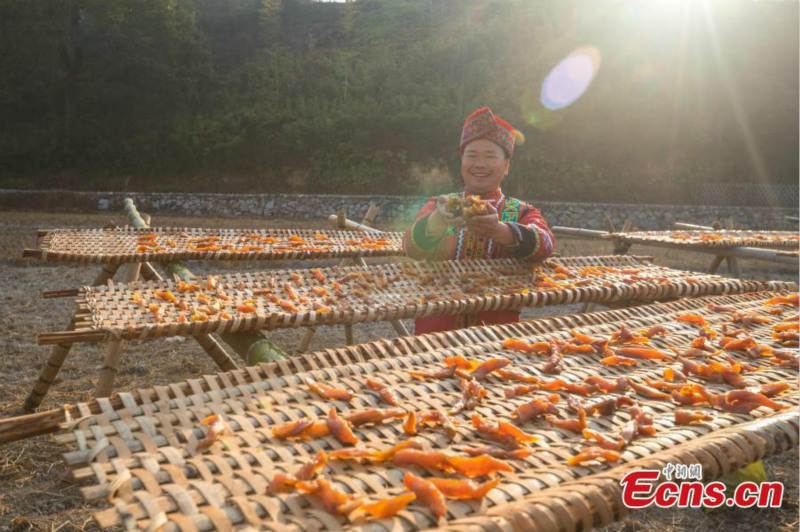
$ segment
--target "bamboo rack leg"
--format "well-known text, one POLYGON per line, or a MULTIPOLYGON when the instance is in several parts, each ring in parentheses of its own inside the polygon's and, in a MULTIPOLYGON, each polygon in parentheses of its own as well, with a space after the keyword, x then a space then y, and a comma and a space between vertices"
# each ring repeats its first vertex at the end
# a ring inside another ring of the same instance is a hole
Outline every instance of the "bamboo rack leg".
MULTIPOLYGON (((101 370, 95 394, 96 398, 106 397, 110 396, 115 378, 118 371, 121 355, 121 351, 122 340, 112 340, 108 344, 104 360, 104 364, 101 370)), ((138 280, 141 269, 141 262, 127 265, 123 278, 123 282, 128 283, 132 283, 138 280)))
MULTIPOLYGON (((379 207, 374 202, 370 204, 367 212, 362 221, 362 225, 372 226, 373 222, 379 211, 379 207)), ((391 320, 391 324, 399 336, 409 336, 410 334, 404 324, 399 320, 391 320)), ((360 264, 366 266, 366 263, 362 257, 360 260, 360 264)))
MULTIPOLYGON (((211 335, 206 334, 193 337, 220 369, 227 371, 238 369, 238 366, 233 359, 220 343, 215 340, 211 335)), ((126 207, 130 222, 135 226, 149 226, 151 221, 150 214, 138 213, 132 201, 126 207), (138 216, 141 220, 136 220, 136 212, 138 216)), ((153 266, 147 262, 143 262, 141 266, 140 274, 142 278, 149 280, 163 280, 163 278, 153 266)))
POLYGON ((231 357, 219 343, 211 335, 205 334, 194 337, 207 354, 208 354, 221 370, 228 371, 238 369, 237 365, 231 357))
MULTIPOLYGON (((391 324, 399 336, 409 336, 410 334, 404 324, 399 320, 391 320, 391 324)), ((358 264, 363 266, 367 266, 366 262, 362 257, 358 259, 358 264)))
POLYGON ((163 278, 153 266, 149 262, 144 262, 141 266, 141 277, 146 280, 162 280, 163 278))
POLYGON ((66 358, 70 351, 72 344, 56 344, 52 349, 49 357, 37 381, 33 387, 25 401, 23 408, 27 411, 33 411, 40 405, 56 378, 66 358))
POLYGON ((345 325, 345 343, 349 346, 354 344, 354 338, 352 325, 347 324, 349 325, 345 325))
MULTIPOLYGON (((239 368, 236 363, 219 342, 218 342, 210 335, 206 334, 193 337, 203 349, 217 365, 222 371, 229 371, 239 368)), ((158 272, 153 266, 146 262, 144 262, 140 273, 141 277, 147 280, 164 280, 158 272)))
POLYGON ((719 256, 718 254, 713 260, 709 268, 708 273, 711 274, 715 274, 725 258, 724 256, 719 256))
MULTIPOLYGON (((379 210, 374 202, 370 204, 367 212, 362 220, 361 224, 355 224, 346 219, 346 211, 342 210, 338 211, 336 215, 332 215, 331 219, 335 218, 336 227, 340 229, 347 229, 351 222, 354 225, 356 230, 368 230, 373 222, 379 210)), ((301 354, 307 350, 316 333, 316 327, 308 327, 295 352, 301 354)), ((353 334, 351 325, 345 325, 345 334, 348 345, 352 345, 353 334)), ((392 323, 398 333, 402 335, 401 330, 405 331, 405 335, 409 334, 399 322, 400 329, 395 325, 394 320, 392 323)), ((339 265, 347 264, 347 259, 343 259, 339 265)), ((361 263, 366 264, 362 258, 361 263)))
POLYGON ((611 233, 615 233, 616 231, 615 227, 612 220, 611 219, 607 213, 604 216, 604 223, 608 232, 611 233))
POLYGON ((308 348, 316 332, 316 327, 308 327, 305 332, 303 337, 298 345, 296 349, 296 353, 299 354, 304 353, 308 348))
POLYGON ((728 266, 728 269, 732 276, 736 278, 740 278, 741 276, 738 260, 736 257, 729 257, 731 256, 725 258, 728 266))
POLYGON ((111 279, 112 279, 118 270, 120 265, 118 264, 104 264, 102 269, 93 282, 93 286, 99 286, 104 285, 111 279))
MULTIPOLYGON (((58 344, 53 347, 49 357, 37 381, 25 401, 23 408, 27 411, 33 411, 38 408, 55 380, 64 362, 70 351, 72 344, 58 344)), ((92 283, 95 286, 104 285, 109 280, 113 278, 119 268, 119 264, 105 264, 92 283)), ((68 331, 73 329, 72 323, 69 324, 68 331)))
MULTIPOLYGON (((345 333, 345 341, 346 345, 353 345, 354 341, 353 334, 353 329, 351 324, 344 325, 345 333)), ((337 217, 338 227, 341 229, 345 229, 347 225, 346 223, 347 221, 346 214, 345 210, 341 210, 337 212, 337 217)), ((360 260, 363 262, 363 259, 360 260)))
POLYGON ((409 336, 410 334, 404 324, 399 320, 392 320, 391 323, 396 332, 399 336, 409 336))
MULTIPOLYGON (((729 272, 732 276, 736 278, 740 278, 741 276, 738 260, 736 257, 728 256, 726 260, 729 272)), ((735 230, 735 220, 731 217, 724 220, 725 229, 729 230, 735 230)))

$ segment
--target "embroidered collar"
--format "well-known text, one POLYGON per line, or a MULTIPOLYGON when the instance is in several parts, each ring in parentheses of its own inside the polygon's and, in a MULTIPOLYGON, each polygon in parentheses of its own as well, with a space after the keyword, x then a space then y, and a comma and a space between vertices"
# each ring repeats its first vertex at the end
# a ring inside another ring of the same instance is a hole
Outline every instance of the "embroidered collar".
MULTIPOLYGON (((484 194, 479 195, 481 199, 489 202, 496 206, 499 201, 504 198, 504 194, 500 188, 498 188, 491 192, 484 194)), ((466 195, 466 191, 463 193, 466 195)))

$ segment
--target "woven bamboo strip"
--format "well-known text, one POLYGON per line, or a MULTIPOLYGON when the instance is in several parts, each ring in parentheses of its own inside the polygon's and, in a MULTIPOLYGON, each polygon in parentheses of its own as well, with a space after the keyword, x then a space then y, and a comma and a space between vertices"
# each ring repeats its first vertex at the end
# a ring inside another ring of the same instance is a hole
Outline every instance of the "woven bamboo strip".
MULTIPOLYGON (((71 349, 71 344, 56 344, 51 349, 51 353, 47 361, 31 391, 25 401, 23 408, 27 411, 32 411, 38 408, 57 376, 63 364, 71 349)), ((119 268, 119 265, 104 265, 92 283, 94 285, 103 285, 113 278, 119 268)), ((72 323, 68 327, 73 327, 72 323)))
POLYGON ((795 411, 770 416, 717 431, 615 468, 606 473, 584 477, 543 491, 525 500, 523 504, 512 503, 489 509, 486 515, 457 520, 435 530, 442 532, 484 532, 501 530, 511 532, 560 532, 564 530, 581 530, 590 527, 599 528, 625 516, 629 511, 622 502, 620 480, 630 471, 647 469, 660 471, 668 464, 702 465, 704 481, 709 482, 759 460, 794 449, 798 446, 798 416, 795 411))
MULTIPOLYGON (((620 481, 628 471, 646 469, 661 469, 668 464, 700 464, 703 468, 705 481, 710 481, 758 460, 796 448, 798 444, 798 421, 796 411, 765 417, 700 436, 694 433, 689 438, 675 441, 672 446, 598 474, 587 475, 561 483, 551 483, 512 502, 500 503, 486 509, 486 515, 471 515, 450 521, 434 530, 455 532, 474 531, 561 532, 565 530, 583 530, 608 524, 628 513, 621 501, 620 481)), ((209 531, 234 528, 239 531, 273 530, 305 532, 312 525, 324 529, 326 525, 333 529, 375 531, 418 530, 424 527, 435 527, 437 523, 418 512, 402 514, 395 520, 373 522, 370 526, 340 528, 339 523, 318 510, 307 509, 307 519, 291 517, 280 523, 276 520, 288 507, 270 504, 269 497, 240 495, 228 499, 234 502, 220 513, 209 515, 202 504, 221 497, 224 492, 204 491, 202 495, 172 488, 168 499, 156 503, 141 491, 137 498, 148 501, 148 506, 133 507, 117 502, 117 509, 96 513, 96 519, 102 523, 119 523, 125 521, 115 518, 115 512, 124 513, 129 529, 135 529, 134 517, 143 517, 139 530, 163 513, 171 529, 209 531), (198 510, 188 516, 178 511, 166 515, 167 508, 181 509, 180 502, 187 506, 187 496, 198 510), (248 523, 258 528, 245 524, 254 516, 262 521, 248 523)), ((295 511, 296 503, 290 509, 295 511)))
POLYGON ((126 339, 236 332, 248 330, 389 320, 583 302, 616 302, 634 300, 665 300, 680 297, 791 288, 791 283, 769 283, 735 280, 655 266, 635 257, 577 257, 553 259, 540 266, 527 264, 513 259, 340 267, 315 270, 276 271, 201 277, 190 291, 175 281, 152 282, 82 289, 75 331, 43 333, 37 337, 40 344, 102 341, 120 338, 126 339), (163 300, 173 297, 182 299, 171 303, 163 300))
POLYGON ((600 238, 618 240, 623 242, 644 244, 653 243, 665 243, 680 244, 687 247, 717 248, 722 247, 740 247, 797 248, 800 241, 800 236, 796 232, 784 231, 738 231, 726 230, 714 231, 680 230, 678 231, 648 231, 606 234, 600 236, 600 238))
MULTIPOLYGON (((638 307, 634 309, 601 311, 589 314, 579 314, 532 320, 507 325, 478 327, 449 332, 404 338, 396 338, 292 357, 288 360, 270 363, 192 380, 173 386, 142 389, 132 393, 120 393, 108 401, 80 404, 66 408, 60 420, 65 422, 67 417, 84 419, 77 425, 71 422, 64 425, 73 428, 78 425, 85 431, 89 425, 102 424, 105 437, 117 434, 113 423, 121 419, 118 410, 127 409, 130 416, 159 413, 164 407, 168 410, 185 408, 194 405, 197 397, 208 402, 211 393, 220 398, 259 393, 259 389, 248 385, 298 373, 336 366, 352 360, 365 361, 437 351, 451 350, 465 346, 492 345, 510 336, 529 336, 578 327, 634 320, 643 328, 657 323, 667 315, 694 311, 704 308, 709 301, 724 305, 760 304, 764 294, 756 293, 737 296, 721 296, 712 298, 684 299, 668 303, 638 307), (238 391, 237 386, 246 386, 243 391, 238 391)), ((63 443, 74 441, 73 432, 64 432, 56 438, 63 443)), ((137 431, 138 427, 132 426, 130 430, 137 431)))
MULTIPOLYGON (((296 495, 263 496, 267 484, 276 471, 292 471, 320 449, 340 448, 332 438, 291 442, 275 441, 268 428, 297 417, 324 415, 328 405, 307 392, 304 374, 265 378, 256 389, 238 385, 228 390, 199 391, 172 405, 162 402, 159 411, 137 406, 116 411, 121 417, 112 422, 118 432, 107 432, 103 426, 79 422, 75 441, 82 450, 65 456, 79 478, 95 477, 98 484, 83 491, 89 497, 104 496, 110 482, 127 475, 134 494, 116 502, 114 508, 96 515, 101 526, 123 525, 130 529, 146 530, 154 521, 164 525, 164 531, 245 529, 248 525, 278 530, 297 525, 310 529, 338 530, 346 523, 320 510, 315 501, 296 495), (197 418, 210 412, 222 414, 233 433, 226 443, 199 456, 187 452, 198 436, 197 418), (137 416, 137 407, 146 413, 137 416), (265 399, 273 404, 263 407, 265 399)), ((713 476, 785 448, 786 442, 756 445, 746 434, 746 421, 760 417, 759 435, 784 434, 783 439, 796 446, 796 412, 785 419, 762 408, 749 415, 718 413, 712 423, 679 428, 670 421, 675 404, 638 398, 655 417, 658 436, 635 441, 624 450, 622 465, 569 468, 562 462, 580 446, 579 438, 562 431, 528 423, 524 429, 543 438, 533 455, 522 462, 513 462, 515 473, 503 477, 501 485, 481 503, 453 502, 448 505, 450 525, 488 525, 503 509, 527 515, 531 504, 548 506, 574 481, 585 479, 588 487, 598 475, 613 476, 637 459, 661 459, 663 451, 693 453, 703 458, 721 450, 727 456, 709 465, 713 476), (725 427, 735 428, 723 438, 725 427), (711 439, 699 437, 713 432, 711 439)), ((515 367, 537 375, 542 358, 499 350, 499 335, 525 336, 524 323, 491 338, 487 327, 479 341, 458 346, 364 361, 357 351, 350 349, 335 350, 342 365, 312 370, 308 374, 320 381, 333 381, 358 393, 355 405, 335 403, 344 412, 357 407, 380 406, 376 398, 362 392, 364 376, 375 376, 395 384, 404 402, 417 408, 441 408, 451 404, 461 392, 454 381, 414 381, 406 374, 409 369, 441 364, 444 357, 455 353, 481 360, 500 354, 512 360, 515 367)), ((705 317, 714 331, 732 317, 697 306, 699 300, 616 311, 616 321, 580 327, 583 333, 603 337, 627 322, 633 330, 660 321, 669 331, 665 337, 653 340, 655 347, 685 347, 697 334, 697 327, 675 321, 676 314, 690 310, 705 317)), ((333 461, 324 474, 343 489, 375 498, 398 494, 403 471, 391 466, 369 467, 333 461)), ((665 365, 649 361, 631 371, 597 364, 600 355, 566 355, 566 369, 559 377, 577 383, 587 376, 658 376, 665 365)), ((426 512, 417 506, 391 520, 364 526, 351 524, 349 530, 416 530, 436 526, 426 512)), ((779 367, 768 361, 764 371, 746 374, 754 385, 784 380, 792 382, 792 390, 777 399, 788 406, 797 407, 797 370, 779 367)), ((489 418, 504 418, 512 408, 527 399, 498 400, 503 383, 493 379, 483 382, 491 394, 479 411, 489 418)), ((713 303, 734 306, 742 312, 761 312, 765 300, 775 294, 748 294, 709 299, 713 303)), ((398 424, 358 430, 370 447, 382 447, 398 440, 398 424)), ((625 424, 629 417, 623 412, 612 417, 591 418, 591 427, 606 432, 625 424)), ((751 326, 749 332, 758 342, 771 343, 771 324, 751 326)), ((465 424, 463 414, 455 443, 476 444, 475 435, 465 424)), ((436 448, 453 448, 453 442, 440 433, 423 435, 436 448)), ((565 332, 526 337, 531 340, 570 336, 565 332)), ((708 385, 716 393, 728 389, 722 385, 708 385)), ((731 353, 734 358, 745 360, 743 355, 731 353)), ((574 327, 574 317, 564 321, 574 327)), ((590 488, 575 488, 578 494, 590 488)), ((587 316, 585 323, 597 323, 587 316)))
MULTIPOLYGON (((496 341, 509 335, 524 335, 539 334, 555 330, 626 319, 631 316, 630 312, 648 312, 657 307, 649 306, 624 311, 610 310, 578 315, 558 316, 499 326, 477 327, 450 332, 388 339, 292 357, 288 360, 249 367, 185 382, 179 385, 142 389, 131 393, 123 392, 115 395, 109 400, 81 403, 32 415, 0 420, 0 444, 56 431, 62 423, 72 424, 71 420, 85 418, 87 423, 108 423, 119 419, 116 409, 131 408, 136 416, 144 413, 134 405, 148 404, 154 413, 159 411, 159 405, 163 403, 169 408, 176 408, 176 400, 185 402, 188 395, 217 391, 234 384, 241 385, 309 370, 337 365, 352 358, 363 361, 461 346, 465 343, 496 341)), ((685 299, 665 304, 663 308, 687 311, 702 307, 706 304, 701 300, 685 299)), ((74 441, 72 432, 59 435, 63 442, 74 441)), ((731 302, 726 297, 719 301, 731 302)))
POLYGON ((40 249, 25 249, 23 257, 52 261, 87 263, 169 262, 184 260, 244 260, 323 259, 343 257, 402 255, 402 233, 394 232, 367 234, 361 231, 340 231, 296 229, 220 229, 163 227, 139 228, 127 226, 118 228, 96 229, 55 229, 44 234, 40 249))
MULTIPOLYGON (((128 434, 158 426, 169 419, 170 425, 196 423, 213 412, 209 410, 195 410, 196 418, 176 417, 169 411, 181 410, 207 402, 216 402, 261 394, 270 387, 269 383, 278 378, 308 371, 315 371, 342 365, 347 361, 356 360, 363 362, 395 357, 439 353, 446 357, 468 347, 473 354, 496 350, 501 340, 513 336, 531 336, 584 326, 594 326, 593 330, 614 331, 620 322, 632 327, 647 328, 675 315, 703 310, 709 302, 724 305, 735 305, 742 310, 758 310, 764 298, 763 293, 736 296, 694 299, 619 311, 608 311, 529 321, 510 325, 468 329, 462 331, 417 337, 411 346, 389 341, 364 344, 361 352, 345 349, 330 350, 291 359, 291 366, 283 361, 263 365, 258 369, 259 377, 243 371, 218 374, 216 379, 205 378, 187 381, 178 387, 172 386, 169 390, 181 394, 165 396, 166 389, 140 389, 135 395, 120 394, 122 401, 115 404, 108 402, 77 405, 82 421, 64 425, 73 429, 79 425, 85 433, 83 446, 88 446, 92 438, 100 439, 118 435, 118 423, 122 421, 128 434), (129 425, 124 421, 143 415, 157 417, 144 428, 135 424, 129 425), (166 410, 167 417, 155 415, 166 410), (100 425, 102 431, 98 431, 93 425, 100 425)), ((74 433, 66 432, 55 438, 62 443, 75 441, 74 433)), ((223 403, 216 412, 231 413, 230 407, 223 403)))

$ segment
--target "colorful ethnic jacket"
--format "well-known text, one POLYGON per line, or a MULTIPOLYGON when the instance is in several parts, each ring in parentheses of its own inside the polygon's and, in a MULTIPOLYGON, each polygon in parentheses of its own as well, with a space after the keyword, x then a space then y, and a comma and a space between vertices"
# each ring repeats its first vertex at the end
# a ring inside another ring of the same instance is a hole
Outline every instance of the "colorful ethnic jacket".
MULTIPOLYGON (((492 239, 479 236, 463 228, 449 228, 442 237, 434 238, 427 235, 427 219, 436 209, 436 197, 431 198, 420 210, 413 225, 404 233, 404 250, 409 257, 419 260, 458 260, 508 258, 517 258, 535 262, 543 261, 555 251, 555 241, 553 235, 540 212, 530 204, 514 198, 506 197, 499 189, 480 198, 494 205, 501 221, 509 224, 516 236, 519 246, 507 247, 495 244, 492 239)), ((432 317, 417 319, 415 334, 441 331, 475 325, 508 323, 519 320, 519 311, 480 312, 474 315, 432 317)))

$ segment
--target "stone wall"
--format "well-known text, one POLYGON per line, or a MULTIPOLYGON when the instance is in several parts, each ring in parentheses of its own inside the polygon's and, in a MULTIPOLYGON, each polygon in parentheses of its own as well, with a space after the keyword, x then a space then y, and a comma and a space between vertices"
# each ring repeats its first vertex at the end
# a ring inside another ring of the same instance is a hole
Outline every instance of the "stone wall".
MULTIPOLYGON (((129 193, 115 192, 82 192, 43 190, 0 190, 0 210, 20 210, 54 212, 108 212, 121 210, 124 197, 131 197, 141 211, 153 214, 165 213, 181 215, 239 216, 309 220, 322 219, 344 208, 351 219, 360 219, 372 201, 381 207, 377 222, 408 222, 427 198, 398 196, 316 195, 281 194, 250 195, 244 194, 129 193)), ((708 225, 717 220, 732 217, 741 228, 784 230, 797 229, 797 223, 786 220, 785 216, 798 216, 798 210, 742 207, 699 206, 693 205, 609 204, 550 202, 536 202, 550 225, 597 229, 604 229, 604 218, 607 214, 619 228, 627 217, 632 219, 637 228, 648 230, 667 229, 676 221, 708 225)))

